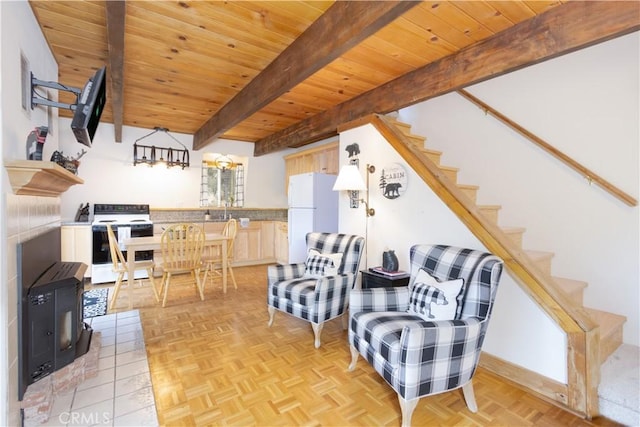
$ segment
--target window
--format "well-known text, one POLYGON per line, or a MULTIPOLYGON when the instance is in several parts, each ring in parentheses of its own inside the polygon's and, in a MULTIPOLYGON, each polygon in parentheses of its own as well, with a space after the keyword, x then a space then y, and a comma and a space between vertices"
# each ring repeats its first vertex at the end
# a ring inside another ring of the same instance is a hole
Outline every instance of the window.
POLYGON ((200 206, 229 207, 244 207, 244 183, 246 158, 241 158, 229 156, 225 156, 215 153, 206 153, 203 158, 200 206), (215 160, 224 157, 232 160, 232 164, 227 167, 222 168, 215 160))

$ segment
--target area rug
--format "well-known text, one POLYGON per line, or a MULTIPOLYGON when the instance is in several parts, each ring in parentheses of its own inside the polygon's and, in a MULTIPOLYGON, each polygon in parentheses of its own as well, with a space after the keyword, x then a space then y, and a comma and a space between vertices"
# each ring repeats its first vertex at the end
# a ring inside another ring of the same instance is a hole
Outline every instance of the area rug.
POLYGON ((83 292, 83 307, 84 319, 86 319, 101 316, 106 314, 107 310, 108 293, 109 289, 107 288, 100 289, 93 289, 83 292))

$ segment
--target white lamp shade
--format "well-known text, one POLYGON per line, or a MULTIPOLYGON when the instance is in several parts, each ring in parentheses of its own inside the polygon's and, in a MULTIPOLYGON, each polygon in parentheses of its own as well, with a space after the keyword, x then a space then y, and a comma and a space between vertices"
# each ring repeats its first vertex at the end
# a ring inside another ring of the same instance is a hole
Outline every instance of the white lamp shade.
POLYGON ((356 165, 347 165, 342 167, 339 174, 333 187, 333 191, 366 191, 367 189, 363 179, 356 165))

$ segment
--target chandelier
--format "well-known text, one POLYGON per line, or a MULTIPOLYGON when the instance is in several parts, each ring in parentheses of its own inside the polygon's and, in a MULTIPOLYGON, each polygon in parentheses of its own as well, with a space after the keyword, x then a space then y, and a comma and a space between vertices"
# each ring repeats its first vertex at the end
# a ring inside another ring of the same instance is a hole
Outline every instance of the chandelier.
POLYGON ((213 163, 214 167, 215 167, 224 171, 224 170, 231 169, 235 168, 236 165, 231 158, 225 155, 221 155, 215 159, 213 163))
POLYGON ((154 131, 137 139, 133 144, 134 154, 134 166, 138 164, 145 164, 149 166, 153 166, 157 164, 166 165, 167 168, 177 166, 182 168, 189 167, 189 152, 186 146, 168 132, 168 128, 155 127, 154 131), (158 147, 154 145, 146 145, 138 144, 139 141, 157 133, 158 132, 163 132, 184 148, 183 149, 158 147))

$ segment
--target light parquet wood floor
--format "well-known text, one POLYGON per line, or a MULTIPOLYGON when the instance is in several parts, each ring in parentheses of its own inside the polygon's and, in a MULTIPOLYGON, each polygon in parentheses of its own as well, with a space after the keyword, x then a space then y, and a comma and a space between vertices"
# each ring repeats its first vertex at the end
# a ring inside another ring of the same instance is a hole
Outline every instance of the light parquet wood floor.
MULTIPOLYGON (((165 309, 156 303, 149 286, 134 289, 134 305, 140 312, 159 422, 164 426, 398 426, 401 421, 399 404, 393 391, 365 360, 360 359, 354 372, 346 371, 350 358, 347 337, 339 319, 328 322, 323 329, 321 349, 315 349, 310 324, 278 312, 271 328, 267 327, 266 292, 266 266, 234 268, 239 287, 223 294, 219 280, 207 283, 205 301, 201 301, 186 276, 174 284, 165 309)), ((467 409, 460 390, 421 399, 413 415, 413 426, 572 426, 617 425, 605 419, 584 420, 528 393, 487 371, 480 368, 473 381, 479 410, 475 415, 467 409)), ((128 310, 124 287, 114 311, 128 310)))

